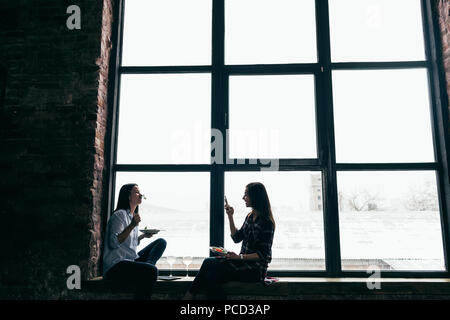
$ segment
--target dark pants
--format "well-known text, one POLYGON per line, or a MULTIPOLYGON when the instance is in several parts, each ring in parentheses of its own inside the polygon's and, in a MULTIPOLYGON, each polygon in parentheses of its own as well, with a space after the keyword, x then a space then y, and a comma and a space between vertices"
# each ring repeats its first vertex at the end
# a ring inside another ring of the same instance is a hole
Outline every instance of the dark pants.
POLYGON ((222 284, 231 281, 254 282, 260 281, 260 272, 257 270, 236 270, 228 264, 226 260, 222 258, 206 258, 203 262, 201 267, 192 284, 189 290, 192 295, 200 293, 200 291, 205 290, 206 294, 209 299, 216 300, 225 299, 226 297, 222 289, 222 284))
POLYGON ((156 282, 158 274, 158 271, 155 265, 163 253, 166 247, 166 241, 163 239, 157 239, 148 245, 138 253, 139 257, 133 261, 128 260, 120 261, 108 270, 105 276, 106 279, 110 279, 120 286, 133 285, 136 289, 135 298, 140 300, 143 299, 150 299, 153 287, 156 282))

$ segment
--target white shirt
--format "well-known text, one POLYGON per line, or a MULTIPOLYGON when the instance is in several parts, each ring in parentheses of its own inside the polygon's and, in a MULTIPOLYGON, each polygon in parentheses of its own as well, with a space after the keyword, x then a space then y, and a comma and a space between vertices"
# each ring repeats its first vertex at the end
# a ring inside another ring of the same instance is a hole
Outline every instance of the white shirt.
POLYGON ((103 258, 103 275, 113 266, 120 261, 127 260, 133 261, 138 258, 137 251, 137 247, 139 242, 138 237, 138 228, 137 226, 133 229, 128 237, 121 244, 118 240, 117 236, 123 232, 126 227, 130 225, 133 216, 131 214, 129 209, 125 210, 122 209, 115 211, 108 221, 106 230, 104 251, 103 258))

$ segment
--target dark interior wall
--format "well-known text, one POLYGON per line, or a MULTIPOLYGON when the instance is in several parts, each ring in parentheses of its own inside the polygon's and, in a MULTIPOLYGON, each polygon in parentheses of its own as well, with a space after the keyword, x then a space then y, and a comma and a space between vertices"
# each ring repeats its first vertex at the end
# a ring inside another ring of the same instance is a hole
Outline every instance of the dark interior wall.
POLYGON ((0 296, 11 298, 29 297, 48 298, 59 297, 66 289, 66 268, 70 265, 80 265, 83 278, 96 276, 99 265, 101 234, 101 220, 104 168, 104 142, 106 129, 108 64, 110 44, 109 37, 112 11, 111 1, 89 0, 64 1, 60 0, 0 0, 0 69, 4 92, 4 100, 0 107, 0 160, 1 228, 0 235, 1 251, 0 296), (81 10, 81 29, 69 30, 65 23, 72 13, 66 13, 69 5, 78 5, 81 10), (17 288, 16 292, 4 289, 17 288))

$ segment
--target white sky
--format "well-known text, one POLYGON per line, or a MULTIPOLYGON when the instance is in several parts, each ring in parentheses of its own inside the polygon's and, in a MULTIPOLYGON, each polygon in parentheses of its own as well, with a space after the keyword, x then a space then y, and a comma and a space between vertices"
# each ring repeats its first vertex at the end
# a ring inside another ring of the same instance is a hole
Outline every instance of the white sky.
POLYGON ((118 163, 209 163, 211 120, 211 74, 150 74, 148 75, 122 75, 121 84, 119 120, 118 149, 118 163))
MULTIPOLYGON (((366 71, 334 71, 332 75, 337 162, 426 162, 434 160, 431 131, 426 70, 370 70, 366 71)), ((209 163, 211 106, 211 74, 163 74, 159 75, 123 75, 121 85, 118 163, 209 163)), ((230 156, 266 158, 313 158, 317 155, 314 113, 314 76, 302 75, 278 76, 230 76, 229 116, 230 122, 230 156)), ((180 65, 211 64, 211 20, 212 0, 166 0, 162 1, 126 0, 125 17, 123 65, 180 65)), ((315 61, 315 12, 314 1, 280 0, 276 2, 267 0, 225 0, 225 50, 227 63, 278 63, 315 61)), ((419 0, 329 0, 331 42, 333 61, 373 61, 424 60, 423 37, 419 0)))
POLYGON ((282 63, 310 63, 317 62, 315 27, 315 0, 279 0, 275 1, 271 0, 225 0, 225 64, 259 64, 282 63))
POLYGON ((269 76, 231 76, 229 83, 229 102, 230 158, 317 158, 316 142, 314 76, 310 75, 295 75, 269 76))
MULTIPOLYGON (((425 69, 403 70, 341 70, 332 72, 337 162, 430 162, 434 160, 429 104, 427 73, 425 69)), ((211 74, 191 74, 123 75, 121 82, 120 116, 118 142, 118 163, 209 163, 211 114, 211 74)), ((313 158, 317 155, 316 136, 314 83, 312 75, 286 75, 282 76, 230 76, 229 91, 230 156, 266 158, 313 158)), ((227 63, 275 63, 315 61, 315 44, 314 1, 280 0, 276 2, 267 0, 225 0, 225 43, 227 63)), ((162 1, 127 0, 125 10, 124 65, 161 65, 210 64, 211 20, 212 0, 166 0, 162 1)), ((420 0, 330 0, 329 5, 332 55, 334 61, 424 60, 420 0)), ((377 174, 370 179, 377 181, 377 174)))
POLYGON ((337 162, 434 162, 434 157, 429 102, 427 73, 425 69, 411 69, 403 70, 337 71, 333 71, 333 101, 335 125, 336 156, 337 162))
POLYGON ((164 0, 160 1, 150 0, 126 0, 125 4, 124 33, 122 65, 206 65, 211 64, 211 52, 212 0, 164 0))
POLYGON ((329 0, 331 49, 332 61, 337 62, 376 61, 395 61, 424 60, 425 56, 421 15, 420 0, 329 0))
MULTIPOLYGON (((317 62, 315 30, 315 9, 314 0, 225 0, 225 64, 296 63, 317 62)), ((207 65, 211 63, 212 0, 127 0, 125 10, 123 65, 207 65)), ((336 62, 351 61, 392 61, 425 60, 421 19, 420 0, 330 0, 329 5, 332 60, 336 62)))
MULTIPOLYGON (((400 70, 332 71, 337 162, 430 162, 434 161, 430 118, 427 74, 425 69, 400 70)), ((209 163, 211 114, 211 74, 197 74, 122 75, 121 82, 118 152, 117 163, 209 163)), ((287 75, 283 76, 230 76, 229 101, 231 137, 231 155, 312 158, 316 156, 316 136, 314 82, 313 75, 287 75), (250 129, 256 138, 248 140, 233 135, 250 129)), ((316 62, 315 9, 314 0, 225 0, 225 64, 302 63, 316 62)), ((141 66, 211 65, 212 0, 126 0, 125 11, 123 66, 141 66)), ((420 0, 329 0, 332 61, 413 61, 425 59, 420 8, 420 0)), ((130 182, 138 183, 152 205, 184 210, 209 210, 209 173, 118 173, 117 186, 130 182)), ((266 183, 273 205, 286 205, 308 210, 310 172, 276 173, 259 173, 227 173, 225 188, 229 201, 235 204, 241 214, 247 213, 241 199, 246 183, 256 180, 266 183)), ((430 180, 435 182, 434 172, 338 172, 338 189, 349 190, 355 186, 379 191, 391 197, 402 196, 411 187, 430 180)))

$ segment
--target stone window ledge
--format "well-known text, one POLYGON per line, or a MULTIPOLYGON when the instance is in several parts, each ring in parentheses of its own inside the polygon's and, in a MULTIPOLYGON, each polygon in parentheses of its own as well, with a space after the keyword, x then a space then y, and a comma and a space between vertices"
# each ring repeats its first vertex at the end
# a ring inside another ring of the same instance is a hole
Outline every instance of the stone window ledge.
MULTIPOLYGON (((370 279, 364 278, 308 278, 278 277, 279 281, 266 286, 261 283, 253 283, 231 282, 225 284, 223 287, 228 299, 334 299, 450 299, 450 279, 445 278, 427 279, 393 278, 370 279), (369 289, 368 283, 374 285, 374 281, 379 281, 379 288, 369 289)), ((101 277, 82 282, 82 292, 102 298, 111 299, 132 298, 133 288, 117 288, 112 282, 101 277)), ((153 299, 180 299, 189 287, 194 278, 190 277, 171 281, 158 280, 154 287, 153 299)))

